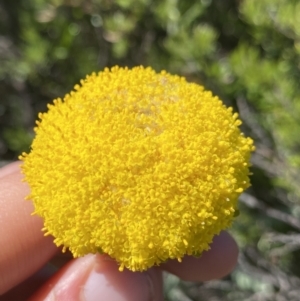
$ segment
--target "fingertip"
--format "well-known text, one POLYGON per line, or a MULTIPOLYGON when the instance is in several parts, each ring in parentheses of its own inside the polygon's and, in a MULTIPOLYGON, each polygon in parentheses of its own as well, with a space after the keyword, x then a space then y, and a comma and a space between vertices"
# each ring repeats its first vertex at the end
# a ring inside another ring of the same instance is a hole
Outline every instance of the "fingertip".
POLYGON ((89 271, 92 269, 93 260, 92 255, 88 255, 81 258, 71 260, 66 264, 39 289, 28 301, 41 301, 64 300, 72 300, 76 301, 79 294, 80 288, 82 284, 88 276, 89 271))
POLYGON ((115 261, 106 256, 100 255, 87 255, 85 257, 73 260, 57 274, 45 285, 41 289, 37 294, 30 299, 30 301, 70 300, 91 301, 101 300, 124 301, 162 301, 162 281, 161 272, 156 269, 151 269, 146 272, 132 272, 128 270, 121 272, 118 270, 118 266, 115 261))
POLYGON ((156 269, 150 269, 145 272, 132 272, 126 269, 122 272, 119 272, 118 267, 115 261, 106 256, 102 256, 100 261, 95 265, 88 278, 83 288, 82 292, 83 300, 88 301, 96 301, 100 299, 106 300, 135 301, 152 301, 156 300, 158 301, 163 300, 162 295, 162 283, 161 272, 156 269))
POLYGON ((235 241, 229 233, 224 231, 215 237, 209 251, 204 252, 200 258, 189 256, 184 257, 181 264, 175 260, 169 260, 160 267, 174 274, 184 280, 189 281, 207 281, 221 278, 227 275, 235 268, 237 261, 239 250, 238 252, 238 247, 235 241))

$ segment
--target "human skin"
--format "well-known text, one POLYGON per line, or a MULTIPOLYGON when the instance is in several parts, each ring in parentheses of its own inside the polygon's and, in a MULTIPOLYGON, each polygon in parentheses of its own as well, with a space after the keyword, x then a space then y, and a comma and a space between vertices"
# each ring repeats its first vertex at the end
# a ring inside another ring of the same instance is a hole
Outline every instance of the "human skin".
POLYGON ((163 301, 162 286, 162 271, 164 270, 172 273, 184 280, 193 281, 206 281, 223 277, 232 271, 237 262, 238 248, 233 238, 225 231, 215 237, 209 251, 204 252, 200 258, 196 258, 188 256, 184 257, 181 264, 176 260, 170 260, 159 267, 155 267, 143 272, 132 272, 128 270, 119 272, 117 263, 107 256, 90 254, 81 258, 73 259, 68 255, 62 255, 60 249, 55 246, 52 237, 45 237, 42 232, 43 223, 40 217, 31 215, 33 208, 32 202, 24 200, 25 196, 29 194, 29 188, 26 183, 21 181, 23 177, 20 171, 20 162, 15 162, 0 169, 0 297, 0 301, 12 301, 28 300, 33 301, 74 300, 89 301, 100 300, 123 301, 163 301), (55 262, 56 266, 64 265, 59 269, 48 261, 55 262))

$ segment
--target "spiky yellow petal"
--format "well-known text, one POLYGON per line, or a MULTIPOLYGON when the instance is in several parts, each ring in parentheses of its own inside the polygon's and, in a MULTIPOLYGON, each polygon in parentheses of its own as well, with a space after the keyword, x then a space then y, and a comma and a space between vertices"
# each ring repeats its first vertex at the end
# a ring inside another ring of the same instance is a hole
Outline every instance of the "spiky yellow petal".
POLYGON ((69 248, 75 257, 91 253, 104 252, 119 261, 121 270, 125 267, 134 271, 143 270, 171 258, 181 259, 185 254, 197 255, 208 249, 214 235, 231 225, 236 209, 238 195, 249 186, 249 156, 254 147, 251 139, 244 136, 237 127, 241 124, 237 114, 233 114, 231 108, 226 108, 219 99, 197 84, 189 83, 182 77, 170 75, 164 71, 156 73, 150 68, 137 67, 132 69, 115 67, 86 77, 71 93, 49 105, 47 113, 39 114, 34 141, 30 153, 21 156, 25 178, 31 189, 30 198, 34 201, 35 213, 44 218, 44 232, 54 236, 56 244, 69 248))

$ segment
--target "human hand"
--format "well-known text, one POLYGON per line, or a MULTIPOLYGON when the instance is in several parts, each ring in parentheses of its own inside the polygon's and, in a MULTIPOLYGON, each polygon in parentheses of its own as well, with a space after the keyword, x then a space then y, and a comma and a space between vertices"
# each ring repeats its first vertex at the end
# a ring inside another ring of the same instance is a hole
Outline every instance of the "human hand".
POLYGON ((92 301, 97 300, 122 301, 163 301, 162 286, 162 271, 164 270, 172 273, 184 280, 193 281, 205 281, 223 277, 233 269, 237 260, 238 251, 236 243, 227 232, 223 232, 214 239, 210 250, 206 252, 199 258, 187 256, 180 263, 176 260, 170 260, 159 267, 155 267, 143 272, 133 272, 126 270, 119 272, 116 262, 105 255, 88 255, 81 258, 73 259, 61 255, 59 249, 54 245, 52 237, 44 237, 41 229, 43 223, 41 217, 29 215, 33 212, 33 203, 24 200, 25 196, 29 194, 29 189, 26 183, 21 182, 22 176, 19 167, 20 162, 16 162, 0 169, 0 293, 0 301, 16 301, 27 300, 30 295, 34 294, 29 301, 78 300, 92 301), (62 258, 68 261, 60 270, 47 263, 51 260, 57 261, 62 258))

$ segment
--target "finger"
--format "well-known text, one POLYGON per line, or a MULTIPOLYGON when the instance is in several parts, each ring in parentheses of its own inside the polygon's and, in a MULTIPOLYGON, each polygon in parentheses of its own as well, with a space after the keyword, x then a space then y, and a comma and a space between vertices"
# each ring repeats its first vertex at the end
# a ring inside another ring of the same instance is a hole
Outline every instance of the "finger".
POLYGON ((43 286, 39 292, 32 297, 29 301, 47 301, 54 300, 59 301, 68 300, 95 301, 99 300, 122 301, 163 301, 162 290, 162 279, 161 272, 157 269, 152 268, 145 272, 132 272, 128 270, 121 272, 118 270, 118 266, 115 261, 106 256, 97 254, 99 255, 88 255, 84 257, 73 260, 69 263, 43 286))
POLYGON ((44 237, 41 231, 43 224, 42 219, 36 216, 31 216, 33 209, 32 203, 24 200, 25 196, 29 194, 29 189, 27 185, 21 182, 22 176, 19 168, 18 163, 14 163, 0 170, 0 209, 1 207, 0 221, 0 295, 9 290, 9 289, 22 281, 42 267, 54 254, 57 250, 52 241, 51 237, 44 237))
POLYGON ((209 251, 204 252, 200 258, 186 256, 183 258, 181 263, 176 260, 171 260, 161 265, 161 268, 166 270, 186 281, 206 281, 221 278, 230 273, 234 268, 236 266, 238 254, 238 248, 236 242, 227 232, 223 231, 219 235, 215 237, 209 251))
POLYGON ((8 164, 4 166, 0 169, 0 178, 5 177, 7 175, 17 171, 18 170, 21 163, 18 161, 16 162, 14 162, 10 164, 8 164))
MULTIPOLYGON (((162 291, 161 273, 155 268, 150 269, 146 272, 140 273, 126 270, 122 273, 118 271, 117 264, 106 256, 98 255, 87 255, 89 256, 74 260, 46 284, 30 301, 71 300, 79 300, 92 301, 101 299, 106 300, 119 301, 134 300, 163 300, 162 291)), ((172 260, 162 265, 162 267, 185 280, 194 281, 205 281, 223 277, 231 271, 236 263, 238 252, 237 245, 231 236, 227 232, 223 232, 213 240, 210 251, 205 252, 199 259, 188 256, 184 258, 182 264, 172 260)))

